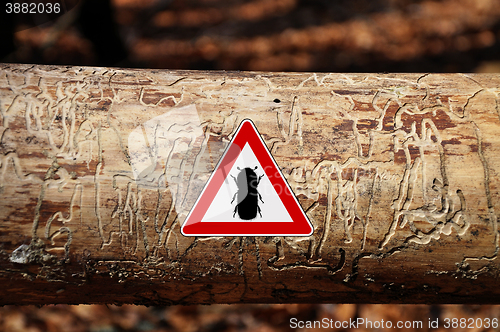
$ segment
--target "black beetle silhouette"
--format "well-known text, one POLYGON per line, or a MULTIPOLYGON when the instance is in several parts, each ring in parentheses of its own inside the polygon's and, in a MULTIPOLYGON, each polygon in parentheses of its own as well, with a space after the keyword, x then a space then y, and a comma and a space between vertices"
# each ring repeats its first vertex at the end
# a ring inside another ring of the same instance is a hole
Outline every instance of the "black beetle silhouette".
POLYGON ((257 176, 256 172, 257 166, 253 169, 246 167, 242 170, 238 167, 236 168, 240 171, 236 179, 232 174, 231 176, 237 184, 238 190, 233 197, 231 204, 233 203, 236 197, 238 197, 237 202, 238 202, 234 210, 233 217, 234 218, 237 212, 241 220, 249 220, 257 218, 257 212, 262 217, 261 211, 258 200, 264 203, 260 194, 257 189, 261 179, 265 175, 257 176))

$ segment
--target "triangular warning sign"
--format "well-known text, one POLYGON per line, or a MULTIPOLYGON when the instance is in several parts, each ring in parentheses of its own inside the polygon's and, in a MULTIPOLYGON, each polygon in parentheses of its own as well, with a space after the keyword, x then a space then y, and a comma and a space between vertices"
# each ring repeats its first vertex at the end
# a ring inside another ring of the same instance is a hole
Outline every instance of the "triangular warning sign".
POLYGON ((186 236, 307 236, 312 234, 313 228, 302 208, 293 193, 252 121, 247 119, 242 122, 239 127, 181 228, 182 234, 186 236))

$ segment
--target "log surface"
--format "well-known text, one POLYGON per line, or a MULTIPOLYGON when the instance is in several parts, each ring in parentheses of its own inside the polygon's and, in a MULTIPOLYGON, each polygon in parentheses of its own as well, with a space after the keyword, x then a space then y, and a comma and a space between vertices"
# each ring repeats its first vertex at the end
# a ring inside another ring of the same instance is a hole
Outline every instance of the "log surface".
POLYGON ((0 304, 95 303, 173 304, 255 302, 310 302, 499 303, 499 253, 498 218, 500 211, 500 75, 268 73, 175 71, 16 65, 0 65, 0 304), (310 237, 184 237, 179 230, 242 119, 252 119, 315 229, 310 237))

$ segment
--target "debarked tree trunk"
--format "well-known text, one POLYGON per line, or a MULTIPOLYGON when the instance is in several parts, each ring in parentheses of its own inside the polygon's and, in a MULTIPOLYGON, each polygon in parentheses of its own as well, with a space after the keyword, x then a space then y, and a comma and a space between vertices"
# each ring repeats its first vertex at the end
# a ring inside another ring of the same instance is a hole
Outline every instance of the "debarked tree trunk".
POLYGON ((314 302, 499 303, 498 219, 500 212, 500 75, 340 74, 169 71, 49 66, 7 65, 0 66, 0 304, 93 303, 131 303, 144 304, 270 302, 314 302), (315 230, 311 236, 296 237, 268 236, 234 236, 186 237, 179 231, 242 120, 251 118, 315 230))

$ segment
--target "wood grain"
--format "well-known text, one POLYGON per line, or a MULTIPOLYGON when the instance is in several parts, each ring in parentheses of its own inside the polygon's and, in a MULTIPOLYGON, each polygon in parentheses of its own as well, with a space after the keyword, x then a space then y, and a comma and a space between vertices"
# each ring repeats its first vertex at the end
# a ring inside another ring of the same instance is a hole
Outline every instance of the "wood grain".
POLYGON ((180 303, 290 302, 499 303, 498 282, 500 159, 499 75, 445 74, 366 74, 210 72, 15 65, 0 66, 0 283, 0 304, 101 303, 173 304, 180 303), (179 229, 241 121, 247 118, 252 119, 315 229, 311 237, 183 237, 179 229))

